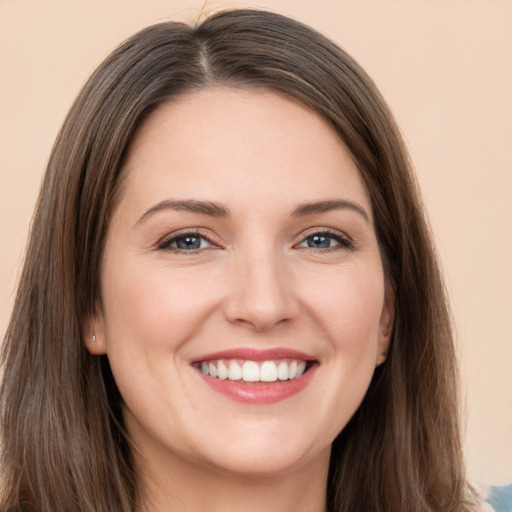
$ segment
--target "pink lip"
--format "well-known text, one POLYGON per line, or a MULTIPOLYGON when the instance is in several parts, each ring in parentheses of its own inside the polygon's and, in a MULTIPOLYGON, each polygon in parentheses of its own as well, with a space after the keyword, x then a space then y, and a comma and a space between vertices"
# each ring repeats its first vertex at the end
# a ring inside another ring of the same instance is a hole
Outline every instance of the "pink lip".
POLYGON ((278 402, 290 397, 300 392, 308 385, 312 378, 318 365, 314 364, 300 378, 286 381, 278 381, 274 383, 241 383, 238 381, 222 380, 204 375, 198 368, 196 370, 198 374, 209 387, 215 391, 224 395, 230 399, 248 404, 270 404, 278 402))
POLYGON ((265 349, 265 350, 246 348, 237 348, 208 354, 200 357, 195 358, 190 362, 193 364, 198 362, 222 359, 239 359, 257 361, 273 360, 286 358, 303 360, 306 361, 315 361, 317 358, 302 352, 290 349, 284 348, 265 349))
POLYGON ((209 360, 230 359, 236 359, 257 361, 272 360, 288 358, 314 362, 311 366, 300 378, 284 381, 278 381, 271 383, 259 382, 255 383, 236 381, 232 381, 228 379, 222 380, 203 374, 199 368, 193 366, 197 373, 208 386, 215 391, 235 401, 250 404, 270 404, 278 402, 290 397, 302 391, 310 382, 318 366, 314 357, 298 351, 282 348, 260 350, 241 348, 211 353, 192 360, 191 364, 209 360))

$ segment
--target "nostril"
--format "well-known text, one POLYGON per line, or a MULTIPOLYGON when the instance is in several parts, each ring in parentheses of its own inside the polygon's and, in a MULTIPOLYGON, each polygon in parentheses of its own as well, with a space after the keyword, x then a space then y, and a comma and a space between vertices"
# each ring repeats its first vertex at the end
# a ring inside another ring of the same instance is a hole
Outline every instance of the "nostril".
POLYGON ((290 295, 275 292, 271 294, 258 294, 246 288, 241 292, 231 297, 227 298, 224 310, 226 318, 231 322, 239 325, 249 327, 257 332, 264 332, 279 326, 283 326, 291 322, 298 317, 299 309, 297 301, 290 295))
POLYGON ((233 265, 230 269, 231 278, 226 287, 225 304, 225 315, 228 320, 240 326, 248 327, 257 332, 265 332, 278 326, 285 325, 298 316, 299 309, 297 298, 294 291, 293 278, 289 270, 289 262, 284 260, 278 251, 269 250, 269 243, 262 244, 261 239, 256 243, 253 238, 246 242, 233 261, 233 265))

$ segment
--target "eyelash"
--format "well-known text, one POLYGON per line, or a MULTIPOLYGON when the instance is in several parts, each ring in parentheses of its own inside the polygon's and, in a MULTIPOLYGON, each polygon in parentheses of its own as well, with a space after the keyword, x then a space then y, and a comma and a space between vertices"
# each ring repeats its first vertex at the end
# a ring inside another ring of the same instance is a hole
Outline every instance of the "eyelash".
MULTIPOLYGON (((293 247, 299 247, 309 239, 315 236, 325 237, 334 240, 340 245, 324 248, 302 247, 313 253, 326 253, 339 250, 354 250, 354 244, 350 239, 340 232, 330 229, 325 228, 323 229, 317 229, 306 234, 299 243, 293 247)), ((197 254, 206 248, 190 249, 181 249, 177 247, 171 247, 171 245, 186 238, 196 238, 207 242, 215 248, 219 246, 209 237, 197 230, 177 233, 169 238, 164 239, 157 245, 157 250, 162 250, 178 254, 197 254)))
POLYGON ((211 238, 205 235, 196 229, 192 231, 182 232, 175 234, 169 238, 164 238, 158 245, 157 249, 179 254, 196 254, 204 249, 181 249, 177 247, 171 247, 172 244, 177 242, 188 237, 191 238, 197 238, 210 244, 215 247, 219 246, 213 242, 211 238))
POLYGON ((339 244, 331 247, 323 248, 303 247, 313 253, 319 253, 317 252, 326 253, 341 250, 353 250, 355 247, 353 242, 345 235, 339 231, 327 228, 315 229, 306 234, 298 245, 305 243, 309 239, 315 236, 320 236, 329 238, 336 241, 339 244))

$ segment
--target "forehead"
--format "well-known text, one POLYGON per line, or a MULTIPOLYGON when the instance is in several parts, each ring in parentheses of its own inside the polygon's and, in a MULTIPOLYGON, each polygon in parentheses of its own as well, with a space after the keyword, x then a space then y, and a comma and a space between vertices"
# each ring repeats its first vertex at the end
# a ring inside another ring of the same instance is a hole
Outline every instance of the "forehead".
POLYGON ((255 198, 265 201, 275 198, 282 201, 315 200, 342 193, 355 196, 369 208, 369 198, 357 167, 332 128, 317 114, 295 100, 271 91, 224 88, 213 88, 191 92, 159 107, 140 127, 130 147, 125 165, 127 187, 164 200, 166 194, 206 198, 218 201, 255 198))

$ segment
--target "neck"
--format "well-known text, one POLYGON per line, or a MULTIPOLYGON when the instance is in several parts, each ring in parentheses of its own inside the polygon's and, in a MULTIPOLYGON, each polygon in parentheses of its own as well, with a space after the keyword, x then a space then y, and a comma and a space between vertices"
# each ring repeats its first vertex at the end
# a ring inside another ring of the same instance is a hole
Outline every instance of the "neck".
POLYGON ((203 466, 180 459, 153 461, 151 465, 146 463, 143 470, 139 472, 141 479, 139 512, 203 512, 207 510, 211 512, 260 512, 265 509, 274 512, 326 512, 326 488, 329 459, 329 452, 323 455, 299 468, 270 475, 236 474, 221 469, 203 466))

